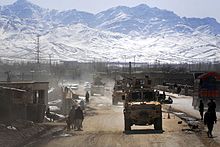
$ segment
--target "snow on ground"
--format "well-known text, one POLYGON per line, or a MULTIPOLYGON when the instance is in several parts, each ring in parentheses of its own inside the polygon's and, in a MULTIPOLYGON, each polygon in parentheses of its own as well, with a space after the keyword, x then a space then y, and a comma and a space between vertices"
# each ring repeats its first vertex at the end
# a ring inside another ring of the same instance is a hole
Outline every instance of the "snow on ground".
MULTIPOLYGON (((41 60, 49 60, 49 54, 53 54, 51 56, 52 60, 60 60, 95 61, 116 61, 114 62, 123 61, 134 61, 134 57, 137 62, 149 62, 154 63, 156 59, 162 63, 190 62, 212 61, 216 60, 216 56, 219 49, 219 37, 203 33, 199 33, 195 35, 190 35, 177 33, 167 34, 167 35, 162 32, 149 36, 140 36, 132 37, 128 35, 95 29, 89 27, 81 24, 76 24, 72 25, 59 27, 49 30, 47 33, 40 36, 40 44, 41 60)), ((20 34, 9 32, 4 34, 5 38, 0 41, 0 52, 2 59, 16 59, 33 60, 35 59, 36 45, 36 34, 27 32, 20 34)))
POLYGON ((52 101, 48 102, 49 105, 56 105, 62 102, 62 100, 60 99, 59 99, 52 101))
POLYGON ((48 91, 48 94, 53 92, 53 91, 56 89, 52 87, 52 89, 51 87, 48 91))
POLYGON ((56 106, 49 106, 51 112, 52 111, 60 111, 60 108, 56 106))

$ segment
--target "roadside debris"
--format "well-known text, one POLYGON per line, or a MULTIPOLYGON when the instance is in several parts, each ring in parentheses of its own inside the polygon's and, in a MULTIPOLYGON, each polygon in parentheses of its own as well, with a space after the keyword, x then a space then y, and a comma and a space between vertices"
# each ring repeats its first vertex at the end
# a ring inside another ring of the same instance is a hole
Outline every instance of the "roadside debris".
POLYGON ((7 129, 12 130, 17 130, 15 127, 11 126, 7 126, 7 129))
MULTIPOLYGON (((175 112, 173 113, 187 123, 191 130, 191 131, 198 132, 196 131, 201 131, 199 128, 199 126, 200 122, 196 119, 191 117, 184 113, 180 112, 175 112)), ((182 124, 182 121, 179 121, 178 124, 182 124)), ((184 129, 183 131, 185 131, 184 129)))
POLYGON ((71 137, 72 135, 71 134, 64 133, 59 135, 61 136, 59 137, 71 137))

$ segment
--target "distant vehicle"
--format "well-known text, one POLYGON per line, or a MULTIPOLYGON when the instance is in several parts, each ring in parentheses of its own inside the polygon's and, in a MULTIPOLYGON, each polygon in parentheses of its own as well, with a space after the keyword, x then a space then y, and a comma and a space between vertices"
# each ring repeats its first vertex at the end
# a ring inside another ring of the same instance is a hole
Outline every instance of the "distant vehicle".
POLYGON ((123 95, 123 100, 125 100, 124 105, 124 130, 126 131, 130 131, 132 125, 150 125, 154 124, 155 131, 156 130, 162 130, 162 114, 161 105, 157 100, 156 102, 155 92, 151 85, 151 81, 147 75, 144 79, 138 79, 134 77, 129 83, 130 84, 130 88, 126 90, 124 97, 123 95))
POLYGON ((112 103, 113 105, 117 105, 119 101, 120 102, 123 102, 122 97, 125 93, 124 94, 125 86, 124 82, 126 81, 123 80, 116 80, 114 85, 112 97, 112 103))
POLYGON ((74 90, 78 90, 79 86, 79 84, 70 84, 69 87, 74 90))
POLYGON ((85 91, 89 91, 91 88, 90 82, 86 82, 85 81, 84 86, 85 91))
POLYGON ((77 90, 79 88, 79 84, 67 83, 65 83, 60 86, 62 86, 70 88, 73 90, 77 90))
POLYGON ((100 95, 104 96, 105 90, 105 82, 104 84, 101 80, 101 77, 100 77, 96 75, 96 76, 93 77, 93 84, 92 82, 90 92, 92 96, 95 94, 102 94, 100 95))

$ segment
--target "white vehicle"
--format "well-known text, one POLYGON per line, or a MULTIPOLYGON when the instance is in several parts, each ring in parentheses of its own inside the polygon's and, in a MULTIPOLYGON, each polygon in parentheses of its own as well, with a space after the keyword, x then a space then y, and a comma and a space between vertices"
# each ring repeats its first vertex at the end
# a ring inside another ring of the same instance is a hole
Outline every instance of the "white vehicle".
POLYGON ((79 84, 70 84, 69 87, 74 90, 78 90, 79 86, 79 84))
POLYGON ((91 86, 90 82, 86 82, 85 81, 84 86, 85 91, 90 91, 91 87, 91 86))
POLYGON ((85 88, 91 88, 90 82, 85 82, 84 85, 85 88))

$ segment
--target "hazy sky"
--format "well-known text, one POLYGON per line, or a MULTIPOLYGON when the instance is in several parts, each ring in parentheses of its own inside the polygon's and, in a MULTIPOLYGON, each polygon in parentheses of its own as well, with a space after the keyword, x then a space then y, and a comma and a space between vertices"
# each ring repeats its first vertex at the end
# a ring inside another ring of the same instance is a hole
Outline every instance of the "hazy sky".
MULTIPOLYGON (((161 9, 165 9, 173 11, 180 16, 193 17, 213 17, 217 19, 219 23, 220 21, 220 0, 27 0, 34 3, 42 7, 52 9, 64 10, 71 9, 75 9, 89 12, 96 13, 109 8, 121 5, 130 6, 135 6, 142 3, 146 4, 152 7, 157 7, 161 9)), ((0 0, 0 5, 3 5, 10 4, 16 1, 17 0, 0 0)))

